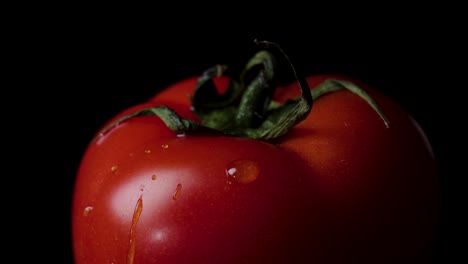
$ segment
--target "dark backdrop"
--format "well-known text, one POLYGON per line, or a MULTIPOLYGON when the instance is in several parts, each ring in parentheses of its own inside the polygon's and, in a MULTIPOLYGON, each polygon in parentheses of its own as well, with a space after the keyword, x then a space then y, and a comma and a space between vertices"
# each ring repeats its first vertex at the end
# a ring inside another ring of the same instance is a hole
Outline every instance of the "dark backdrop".
MULTIPOLYGON (((376 87, 402 104, 419 122, 430 138, 441 166, 443 189, 448 190, 453 174, 448 165, 450 144, 446 139, 451 124, 447 119, 449 102, 441 99, 441 65, 450 52, 447 47, 435 43, 434 39, 451 39, 452 35, 433 21, 416 22, 404 21, 401 25, 387 22, 339 23, 332 27, 327 21, 305 24, 283 24, 281 28, 259 20, 255 24, 257 29, 242 27, 228 27, 215 21, 204 23, 183 22, 176 27, 176 19, 151 22, 120 21, 93 19, 76 15, 70 20, 65 13, 60 18, 37 24, 31 23, 27 28, 25 40, 20 42, 21 65, 27 69, 21 76, 28 81, 28 90, 17 89, 23 99, 26 94, 27 100, 19 100, 26 115, 22 115, 21 123, 26 123, 25 136, 29 138, 34 135, 34 143, 40 144, 26 151, 34 155, 27 167, 32 169, 27 186, 34 192, 34 213, 27 216, 27 234, 29 248, 46 247, 36 255, 36 259, 52 259, 60 263, 72 263, 70 228, 70 209, 75 175, 82 155, 88 143, 104 122, 123 109, 143 101, 178 80, 200 74, 206 68, 219 63, 242 66, 256 48, 253 42, 255 38, 273 41, 279 44, 305 73, 336 72, 356 77, 376 87)), ((444 215, 440 239, 440 259, 455 252, 450 221, 454 214, 449 210, 453 194, 447 190, 444 195, 444 215)), ((21 149, 17 156, 24 161, 25 149, 21 149)))

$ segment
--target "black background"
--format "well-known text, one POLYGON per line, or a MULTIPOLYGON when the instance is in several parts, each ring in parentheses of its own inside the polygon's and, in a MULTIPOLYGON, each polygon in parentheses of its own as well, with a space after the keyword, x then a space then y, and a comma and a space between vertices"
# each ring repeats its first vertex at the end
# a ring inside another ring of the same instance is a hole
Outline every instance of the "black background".
MULTIPOLYGON (((144 101, 162 89, 179 80, 199 74, 208 67, 219 63, 242 66, 256 49, 253 39, 264 39, 278 43, 305 74, 328 72, 340 73, 361 79, 392 97, 408 109, 426 132, 434 148, 441 170, 441 182, 444 193, 444 208, 439 242, 438 261, 457 253, 459 247, 452 241, 459 231, 454 228, 455 213, 451 209, 456 196, 451 190, 455 174, 450 165, 452 146, 447 139, 456 128, 448 118, 453 112, 448 110, 453 102, 444 94, 446 82, 442 74, 448 67, 447 59, 457 55, 453 48, 459 36, 431 16, 414 17, 412 12, 391 14, 382 18, 379 13, 370 16, 328 13, 319 19, 311 20, 306 17, 300 21, 292 21, 290 17, 267 16, 260 19, 253 13, 235 15, 233 19, 226 17, 211 17, 211 12, 188 18, 176 12, 164 19, 159 18, 164 12, 155 10, 154 14, 144 16, 140 19, 110 12, 61 14, 41 17, 29 21, 13 32, 11 69, 15 70, 11 92, 18 93, 17 107, 8 107, 7 116, 13 134, 21 136, 25 146, 16 145, 11 153, 18 157, 22 176, 18 176, 22 202, 20 207, 9 195, 9 203, 13 208, 8 215, 27 214, 15 232, 24 231, 24 240, 14 244, 30 250, 36 249, 32 255, 36 260, 53 260, 59 263, 72 263, 70 213, 74 179, 82 155, 88 143, 104 122, 125 108, 144 101), (25 193, 32 196, 24 198, 25 193)), ((16 222, 16 217, 8 217, 16 222)))

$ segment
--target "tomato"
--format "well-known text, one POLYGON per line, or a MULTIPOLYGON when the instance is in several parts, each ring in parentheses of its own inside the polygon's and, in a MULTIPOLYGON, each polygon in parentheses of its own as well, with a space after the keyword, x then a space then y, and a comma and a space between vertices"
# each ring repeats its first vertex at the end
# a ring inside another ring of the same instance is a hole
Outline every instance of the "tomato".
MULTIPOLYGON (((438 170, 431 146, 417 122, 399 104, 376 89, 346 76, 322 74, 307 76, 306 83, 313 90, 328 79, 345 80, 357 85, 376 102, 387 119, 389 126, 365 100, 345 88, 316 97, 307 116, 284 134, 264 140, 209 131, 176 133, 158 116, 146 114, 123 118, 144 109, 166 105, 185 120, 200 122, 201 118, 192 107, 192 96, 200 78, 195 77, 177 82, 143 103, 124 110, 102 127, 112 129, 99 131, 83 155, 74 190, 72 217, 73 251, 76 263, 355 263, 420 262, 430 260, 437 234, 440 204, 438 170)), ((301 82, 276 87, 272 98, 274 102, 283 104, 301 95, 301 82)), ((224 76, 212 78, 218 90, 225 92, 232 78, 224 76)))

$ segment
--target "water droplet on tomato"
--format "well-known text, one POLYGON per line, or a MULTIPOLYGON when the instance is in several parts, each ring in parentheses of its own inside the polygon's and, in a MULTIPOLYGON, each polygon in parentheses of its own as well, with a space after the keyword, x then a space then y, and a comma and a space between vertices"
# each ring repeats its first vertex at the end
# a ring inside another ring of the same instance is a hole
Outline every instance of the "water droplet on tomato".
POLYGON ((115 165, 111 167, 111 171, 114 172, 116 172, 118 170, 118 166, 115 165))
POLYGON ((145 150, 146 155, 147 154, 150 154, 152 152, 150 151, 152 150, 149 149, 145 150))
POLYGON ((157 178, 157 176, 156 175, 152 175, 151 179, 154 180, 158 179, 157 178))
POLYGON ((129 249, 127 255, 127 263, 133 263, 135 254, 136 244, 136 226, 139 220, 143 207, 142 199, 142 195, 140 195, 140 196, 135 207, 132 219, 132 221, 130 229, 130 238, 129 249))
POLYGON ((160 147, 162 147, 162 149, 167 149, 169 146, 166 144, 164 144, 160 147))
POLYGON ((245 183, 250 183, 257 179, 260 172, 260 167, 257 161, 246 159, 239 159, 230 162, 226 168, 226 174, 228 178, 228 183, 235 182, 242 183, 247 184, 245 183))
POLYGON ((84 216, 88 216, 90 215, 92 210, 93 210, 93 207, 92 206, 88 206, 84 208, 83 214, 84 216))
POLYGON ((176 189, 172 197, 174 199, 172 200, 176 200, 180 195, 182 190, 182 185, 179 183, 176 187, 176 189))
POLYGON ((180 133, 176 135, 177 137, 182 138, 180 137, 184 137, 187 135, 184 133, 180 133))

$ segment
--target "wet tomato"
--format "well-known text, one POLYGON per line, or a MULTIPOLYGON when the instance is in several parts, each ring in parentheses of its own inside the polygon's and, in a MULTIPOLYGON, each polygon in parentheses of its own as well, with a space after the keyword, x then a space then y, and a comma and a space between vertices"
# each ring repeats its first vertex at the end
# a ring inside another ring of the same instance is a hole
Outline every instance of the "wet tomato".
POLYGON ((271 92, 269 63, 264 61, 249 68, 260 77, 243 77, 233 86, 233 78, 220 76, 221 67, 215 67, 211 73, 177 82, 144 103, 124 110, 106 124, 89 145, 82 159, 75 186, 72 215, 73 246, 76 263, 354 263, 420 262, 430 259, 438 223, 439 195, 437 167, 429 142, 415 120, 397 103, 377 90, 356 80, 336 75, 309 75, 304 81, 276 87, 271 92), (244 100, 244 95, 250 92, 257 95, 244 100))

